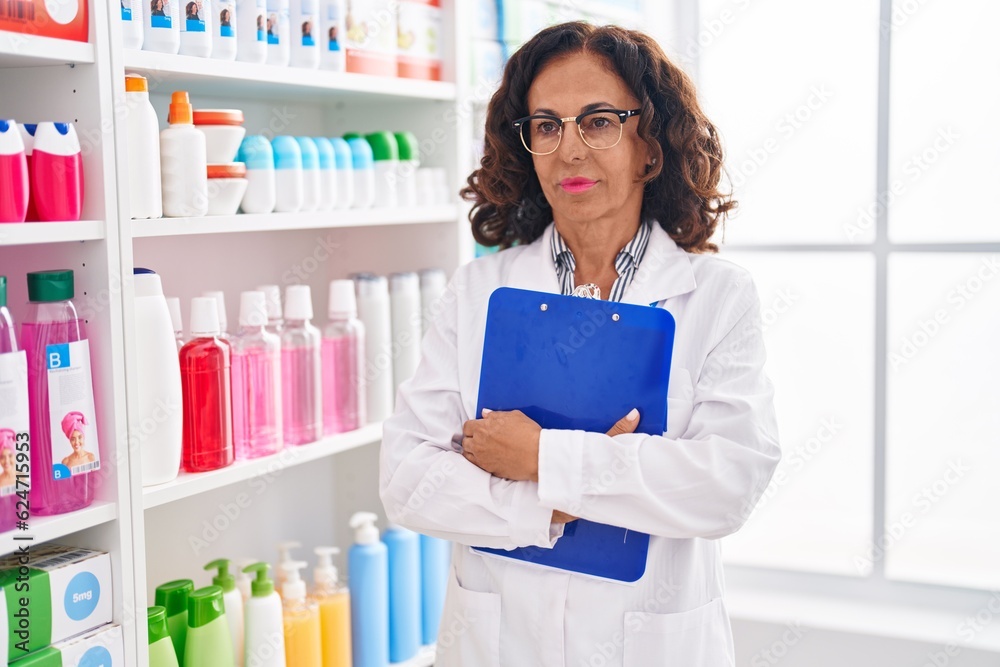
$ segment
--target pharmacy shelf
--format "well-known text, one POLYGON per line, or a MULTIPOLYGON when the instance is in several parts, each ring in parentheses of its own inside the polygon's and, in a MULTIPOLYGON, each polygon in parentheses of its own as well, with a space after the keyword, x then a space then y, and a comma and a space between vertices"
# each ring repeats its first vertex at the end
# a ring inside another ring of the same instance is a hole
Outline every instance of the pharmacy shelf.
POLYGON ((299 68, 271 66, 126 49, 124 53, 125 70, 145 75, 149 82, 150 92, 168 92, 179 88, 194 94, 260 99, 329 99, 332 93, 338 96, 382 101, 403 100, 424 100, 455 101, 457 87, 452 83, 376 76, 299 68))
POLYGON ((10 553, 20 548, 29 548, 44 543, 58 540, 68 535, 105 523, 113 521, 117 518, 117 505, 113 502, 96 502, 87 508, 66 514, 47 517, 29 517, 27 530, 21 531, 17 530, 0 535, 0 554, 10 553))
POLYGON ((441 223, 454 223, 458 216, 458 207, 453 205, 407 208, 379 208, 307 213, 278 213, 255 215, 214 216, 198 218, 168 218, 132 221, 132 238, 205 234, 259 232, 272 231, 441 223))
POLYGON ((103 221, 77 221, 73 222, 48 222, 16 223, 0 224, 0 246, 7 246, 56 243, 63 242, 74 242, 104 239, 105 233, 103 221))
POLYGON ((89 64, 95 62, 95 52, 93 44, 0 30, 0 68, 47 66, 62 64, 89 64))
POLYGON ((287 447, 277 454, 246 461, 239 461, 223 469, 205 473, 182 473, 174 480, 165 484, 144 488, 143 493, 143 507, 148 509, 265 475, 275 475, 285 470, 352 449, 380 442, 382 434, 382 423, 375 423, 356 430, 332 436, 308 445, 287 447))
POLYGON ((417 656, 407 661, 399 663, 391 663, 391 667, 433 667, 436 656, 435 645, 422 646, 417 656))

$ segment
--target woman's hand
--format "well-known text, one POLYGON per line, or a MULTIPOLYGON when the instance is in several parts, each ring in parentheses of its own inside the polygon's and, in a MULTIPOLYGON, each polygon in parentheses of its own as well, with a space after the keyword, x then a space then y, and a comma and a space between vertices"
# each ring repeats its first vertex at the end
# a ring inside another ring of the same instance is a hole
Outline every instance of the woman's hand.
POLYGON ((482 469, 496 476, 515 481, 537 481, 539 442, 541 427, 521 411, 491 411, 483 409, 483 419, 466 421, 463 427, 463 456, 482 469))

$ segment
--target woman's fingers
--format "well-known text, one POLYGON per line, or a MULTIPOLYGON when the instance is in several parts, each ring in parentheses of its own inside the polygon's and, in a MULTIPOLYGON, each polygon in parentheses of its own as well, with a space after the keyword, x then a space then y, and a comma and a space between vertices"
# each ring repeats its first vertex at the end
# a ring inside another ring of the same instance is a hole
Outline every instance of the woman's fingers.
POLYGON ((620 435, 634 432, 639 420, 639 413, 637 409, 633 408, 627 415, 619 420, 606 434, 612 436, 620 435))

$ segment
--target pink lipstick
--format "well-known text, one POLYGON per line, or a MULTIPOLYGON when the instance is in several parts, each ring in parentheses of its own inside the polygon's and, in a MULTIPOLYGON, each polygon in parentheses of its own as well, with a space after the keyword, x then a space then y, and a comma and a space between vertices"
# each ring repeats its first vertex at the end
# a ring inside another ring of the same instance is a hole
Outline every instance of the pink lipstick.
POLYGON ((566 178, 560 182, 560 186, 567 192, 571 194, 576 194, 584 192, 596 185, 597 181, 581 177, 566 178))

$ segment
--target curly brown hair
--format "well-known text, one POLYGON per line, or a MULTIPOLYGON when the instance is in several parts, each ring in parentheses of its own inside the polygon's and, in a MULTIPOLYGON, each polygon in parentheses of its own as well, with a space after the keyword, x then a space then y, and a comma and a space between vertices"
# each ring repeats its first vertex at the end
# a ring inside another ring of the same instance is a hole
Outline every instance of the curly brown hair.
POLYGON ((582 22, 569 22, 543 29, 513 54, 505 67, 502 82, 488 104, 484 153, 480 167, 470 175, 460 195, 474 204, 469 215, 474 237, 482 245, 506 248, 516 243, 530 243, 539 238, 552 219, 552 211, 542 191, 530 154, 524 150, 511 122, 528 114, 527 93, 537 74, 552 60, 583 51, 602 57, 641 102, 641 113, 638 117, 638 136, 652 148, 657 159, 644 178, 643 219, 655 219, 680 247, 689 252, 717 252, 717 246, 709 241, 717 227, 738 204, 718 189, 723 172, 723 149, 717 130, 701 110, 692 80, 670 61, 653 38, 641 32, 614 26, 595 26, 582 22))

